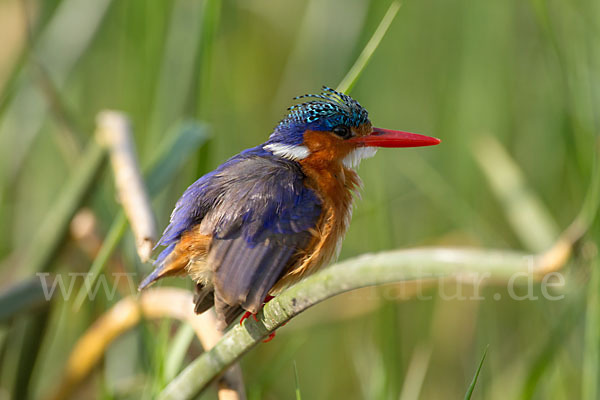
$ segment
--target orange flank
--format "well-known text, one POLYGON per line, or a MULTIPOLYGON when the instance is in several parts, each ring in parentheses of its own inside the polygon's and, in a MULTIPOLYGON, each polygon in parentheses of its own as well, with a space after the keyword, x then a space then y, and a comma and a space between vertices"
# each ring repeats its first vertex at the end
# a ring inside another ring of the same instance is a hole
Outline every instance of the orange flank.
POLYGON ((193 277, 202 275, 204 271, 204 262, 211 240, 210 236, 200 234, 197 228, 183 234, 181 239, 172 252, 165 261, 164 265, 156 279, 168 276, 184 275, 186 272, 193 277))

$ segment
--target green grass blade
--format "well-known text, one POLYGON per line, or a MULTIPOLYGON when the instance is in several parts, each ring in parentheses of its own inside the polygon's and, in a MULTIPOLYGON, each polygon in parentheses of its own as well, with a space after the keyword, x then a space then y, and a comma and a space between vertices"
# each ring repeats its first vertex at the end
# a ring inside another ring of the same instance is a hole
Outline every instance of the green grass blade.
POLYGON ((578 216, 575 222, 584 233, 592 224, 596 219, 600 205, 600 161, 598 157, 600 153, 600 136, 594 145, 596 150, 593 169, 590 180, 585 199, 578 216))
POLYGON ((471 383, 465 395, 464 399, 466 400, 470 400, 472 396, 472 394, 474 390, 481 370, 489 348, 489 344, 485 349, 483 355, 481 359, 478 367, 471 383))
POLYGON ((570 296, 572 301, 558 317, 552 320, 557 321, 551 328, 546 341, 541 347, 537 355, 527 368, 527 376, 521 389, 520 398, 524 400, 532 399, 542 378, 552 364, 555 357, 575 328, 581 321, 584 310, 585 296, 576 292, 570 296))
POLYGON ((120 210, 118 215, 114 220, 105 239, 104 240, 98 253, 91 266, 83 285, 80 289, 75 300, 74 307, 75 312, 79 310, 95 283, 98 277, 121 240, 126 231, 128 225, 124 211, 120 210))
POLYGON ((169 20, 169 27, 166 33, 164 53, 157 82, 154 105, 150 120, 149 128, 144 141, 138 145, 141 154, 151 154, 151 150, 156 146, 165 130, 169 128, 169 123, 183 114, 189 94, 193 87, 195 71, 194 63, 199 46, 202 18, 201 18, 203 2, 191 2, 184 0, 177 0, 172 2, 173 6, 169 20), (141 145, 145 145, 146 152, 142 151, 141 145))
POLYGON ((295 390, 296 400, 301 400, 301 393, 300 389, 298 371, 296 361, 294 361, 293 366, 294 366, 295 382, 295 390))
POLYGON ((348 93, 352 90, 358 79, 364 70, 395 18, 400 8, 401 4, 397 1, 393 1, 374 33, 353 65, 337 87, 337 91, 348 93))
POLYGON ((198 86, 196 103, 196 115, 201 119, 207 118, 210 114, 210 108, 212 104, 211 97, 213 93, 212 89, 214 84, 213 67, 212 63, 214 58, 216 36, 221 16, 222 1, 218 0, 206 0, 203 7, 202 28, 200 44, 200 50, 196 61, 198 73, 198 86))
POLYGON ((177 374, 180 370, 188 350, 195 336, 195 332, 191 325, 183 323, 180 327, 170 343, 166 356, 164 371, 164 381, 167 382, 171 381, 177 374))
POLYGON ((591 263, 591 277, 588 289, 587 305, 584 342, 582 379, 582 400, 593 400, 598 398, 598 385, 600 366, 600 285, 600 264, 597 258, 591 263))

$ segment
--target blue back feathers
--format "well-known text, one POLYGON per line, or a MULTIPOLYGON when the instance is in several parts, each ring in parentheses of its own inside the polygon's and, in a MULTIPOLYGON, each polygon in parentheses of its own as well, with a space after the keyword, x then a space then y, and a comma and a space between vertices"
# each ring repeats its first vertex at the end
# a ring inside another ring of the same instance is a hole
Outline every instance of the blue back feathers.
POLYGON ((321 212, 321 203, 315 192, 305 187, 300 166, 295 162, 273 157, 260 146, 245 151, 227 161, 214 171, 202 177, 190 186, 178 201, 171 216, 170 222, 157 245, 167 246, 159 256, 155 263, 160 264, 171 251, 183 233, 202 221, 205 228, 217 239, 229 239, 242 236, 250 247, 272 234, 290 234, 306 231, 315 226, 321 212))
POLYGON ((269 139, 269 143, 280 143, 292 145, 300 145, 303 141, 303 134, 306 130, 321 131, 329 131, 338 125, 345 125, 351 127, 356 127, 369 122, 368 113, 358 102, 349 96, 324 86, 321 94, 308 94, 296 97, 295 100, 302 99, 313 99, 289 107, 289 113, 279 124, 269 139))

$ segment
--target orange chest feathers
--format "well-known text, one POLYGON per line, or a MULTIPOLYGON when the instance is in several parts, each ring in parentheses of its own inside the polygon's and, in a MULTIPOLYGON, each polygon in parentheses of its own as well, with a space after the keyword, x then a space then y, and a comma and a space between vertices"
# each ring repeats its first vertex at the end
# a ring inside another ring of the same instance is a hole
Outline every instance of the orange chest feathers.
POLYGON ((324 148, 321 153, 311 145, 311 155, 299 162, 306 177, 305 184, 318 194, 322 202, 322 214, 313 233, 313 239, 298 263, 283 276, 274 288, 274 292, 315 271, 337 257, 341 248, 342 240, 349 226, 352 214, 353 196, 361 187, 361 181, 355 171, 345 167, 341 161, 348 152, 344 152, 337 157, 331 157, 331 154, 322 154, 331 150, 324 148))

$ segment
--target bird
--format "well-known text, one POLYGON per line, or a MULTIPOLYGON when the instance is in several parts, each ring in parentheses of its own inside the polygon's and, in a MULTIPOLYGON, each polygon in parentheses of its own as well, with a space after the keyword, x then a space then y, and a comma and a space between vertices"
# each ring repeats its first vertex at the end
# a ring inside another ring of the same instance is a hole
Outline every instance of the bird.
POLYGON ((372 127, 367 110, 351 97, 324 85, 320 93, 295 97, 296 104, 288 108, 288 113, 274 129, 265 143, 237 154, 189 186, 177 202, 170 217, 170 221, 157 245, 164 247, 154 262, 155 269, 140 283, 140 290, 167 276, 188 275, 195 284, 194 310, 199 315, 214 306, 220 328, 224 329, 244 313, 244 317, 258 313, 264 303, 287 287, 316 271, 338 257, 342 240, 350 224, 354 199, 363 185, 356 171, 361 160, 375 155, 378 147, 417 147, 440 144, 440 139, 418 134, 372 127))

